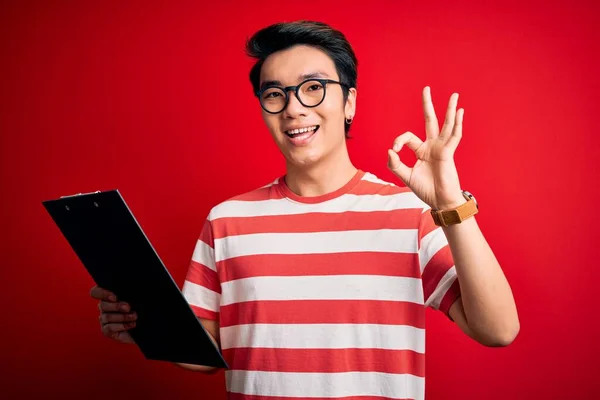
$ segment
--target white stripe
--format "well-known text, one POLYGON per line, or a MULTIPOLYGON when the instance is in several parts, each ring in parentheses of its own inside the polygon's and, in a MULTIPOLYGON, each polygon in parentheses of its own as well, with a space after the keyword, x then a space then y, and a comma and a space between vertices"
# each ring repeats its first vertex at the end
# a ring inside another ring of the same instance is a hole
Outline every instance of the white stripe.
POLYGON ((442 278, 436 288, 426 301, 425 305, 427 306, 431 305, 431 308, 438 309, 443 298, 447 292, 450 287, 454 282, 457 278, 455 266, 452 266, 446 273, 442 278))
POLYGON ((217 262, 235 257, 264 254, 321 254, 355 252, 381 252, 404 253, 417 253, 417 229, 382 229, 380 230, 367 230, 299 233, 263 233, 239 235, 215 239, 216 258, 217 262))
POLYGON ((215 259, 214 249, 207 244, 201 240, 198 240, 196 245, 192 256, 192 260, 205 266, 216 272, 215 259))
POLYGON ((398 350, 411 350, 423 354, 425 350, 425 330, 407 325, 357 324, 337 324, 253 324, 237 325, 221 328, 221 344, 223 349, 248 347, 255 348, 310 349, 324 349, 367 348, 398 350))
POLYGON ((325 275, 321 276, 266 276, 238 279, 222 283, 222 306, 241 302, 254 301, 311 300, 368 300, 391 301, 404 301, 419 304, 424 304, 422 284, 421 279, 406 277, 365 275, 325 275))
POLYGON ((182 293, 189 304, 208 310, 216 312, 219 312, 219 307, 221 295, 211 290, 187 280, 185 280, 182 289, 182 293))
POLYGON ((407 192, 390 195, 364 195, 346 194, 325 202, 313 204, 308 204, 293 202, 286 198, 255 201, 247 201, 231 200, 221 203, 213 208, 209 216, 209 220, 227 217, 247 217, 281 215, 291 215, 309 213, 340 213, 348 211, 359 212, 385 211, 416 208, 421 209, 427 205, 412 192, 407 192))
POLYGON ((429 233, 421 239, 421 246, 419 250, 419 254, 420 268, 423 274, 424 269, 429 262, 439 250, 448 245, 447 239, 441 227, 438 227, 429 233))
POLYGON ((396 184, 385 181, 380 179, 376 176, 374 174, 366 172, 362 179, 363 180, 384 185, 393 186, 397 186, 396 184))
POLYGON ((300 397, 334 397, 359 396, 379 396, 392 399, 424 399, 425 379, 414 375, 406 374, 395 374, 376 372, 311 373, 303 373, 235 370, 229 370, 225 372, 228 391, 247 395, 266 396, 275 396, 295 398, 300 397))
POLYGON ((279 180, 279 178, 276 179, 276 180, 261 187, 258 189, 264 189, 266 188, 271 187, 277 184, 279 180))

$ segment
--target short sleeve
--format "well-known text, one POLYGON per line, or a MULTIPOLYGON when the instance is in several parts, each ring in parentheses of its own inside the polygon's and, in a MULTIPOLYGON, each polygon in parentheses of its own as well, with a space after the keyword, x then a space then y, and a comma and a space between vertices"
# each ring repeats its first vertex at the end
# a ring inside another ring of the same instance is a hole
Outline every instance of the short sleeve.
POLYGON ((418 229, 418 255, 424 294, 425 305, 441 311, 448 315, 449 308, 460 295, 460 288, 452 255, 448 242, 442 227, 435 225, 430 212, 431 208, 427 207, 422 211, 418 229))
POLYGON ((218 320, 220 308, 221 287, 215 261, 214 240, 211 221, 207 219, 204 224, 200 236, 197 240, 186 276, 182 290, 183 295, 190 305, 197 317, 212 320, 218 320))

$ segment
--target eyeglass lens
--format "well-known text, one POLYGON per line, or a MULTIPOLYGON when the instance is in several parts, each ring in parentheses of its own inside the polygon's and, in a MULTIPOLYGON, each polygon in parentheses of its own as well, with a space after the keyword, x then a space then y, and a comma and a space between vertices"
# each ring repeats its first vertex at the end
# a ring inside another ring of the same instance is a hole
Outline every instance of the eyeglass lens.
MULTIPOLYGON (((313 107, 319 104, 324 99, 325 89, 320 81, 305 81, 299 88, 297 95, 300 102, 307 107, 313 107)), ((282 111, 286 105, 286 94, 283 89, 274 87, 265 90, 262 94, 260 100, 263 107, 268 111, 274 113, 282 111)))

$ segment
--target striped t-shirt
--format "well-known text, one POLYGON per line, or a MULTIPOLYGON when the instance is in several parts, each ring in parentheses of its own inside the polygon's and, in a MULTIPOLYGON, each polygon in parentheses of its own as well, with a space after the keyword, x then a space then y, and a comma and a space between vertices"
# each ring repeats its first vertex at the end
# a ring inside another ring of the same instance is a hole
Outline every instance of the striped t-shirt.
POLYGON ((425 306, 447 312, 460 291, 451 253, 443 230, 434 224, 427 205, 408 188, 385 182, 373 175, 359 170, 349 182, 335 192, 315 197, 301 197, 292 192, 281 178, 269 185, 223 202, 212 209, 200 234, 183 288, 183 293, 198 317, 219 321, 222 353, 231 368, 225 372, 228 400, 354 399, 424 399, 425 351, 425 306))

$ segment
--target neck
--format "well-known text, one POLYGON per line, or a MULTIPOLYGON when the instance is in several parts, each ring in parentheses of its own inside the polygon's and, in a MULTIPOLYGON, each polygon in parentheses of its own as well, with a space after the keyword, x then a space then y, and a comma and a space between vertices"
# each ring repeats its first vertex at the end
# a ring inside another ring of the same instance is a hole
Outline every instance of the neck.
POLYGON ((350 181, 357 171, 350 159, 346 146, 344 146, 335 154, 331 154, 323 160, 311 166, 295 165, 288 162, 287 166, 286 183, 291 191, 300 196, 311 197, 323 195, 330 193, 340 188, 350 181))

